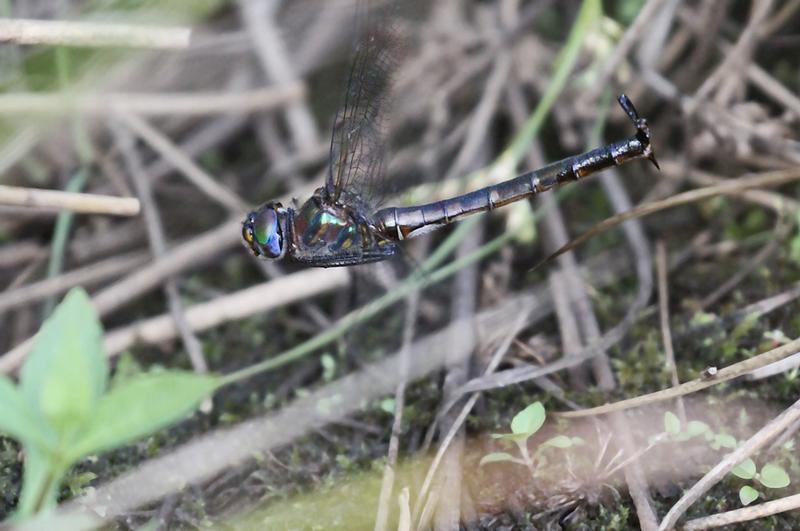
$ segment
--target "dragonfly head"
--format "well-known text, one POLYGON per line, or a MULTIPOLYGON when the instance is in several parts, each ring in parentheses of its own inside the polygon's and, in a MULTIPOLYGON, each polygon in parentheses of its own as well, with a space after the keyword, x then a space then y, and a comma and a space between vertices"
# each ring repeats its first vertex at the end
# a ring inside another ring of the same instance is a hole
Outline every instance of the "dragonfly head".
POLYGON ((282 258, 286 253, 287 244, 286 235, 287 212, 280 203, 266 203, 256 210, 249 213, 242 225, 242 235, 245 243, 252 253, 258 258, 275 260, 282 258))

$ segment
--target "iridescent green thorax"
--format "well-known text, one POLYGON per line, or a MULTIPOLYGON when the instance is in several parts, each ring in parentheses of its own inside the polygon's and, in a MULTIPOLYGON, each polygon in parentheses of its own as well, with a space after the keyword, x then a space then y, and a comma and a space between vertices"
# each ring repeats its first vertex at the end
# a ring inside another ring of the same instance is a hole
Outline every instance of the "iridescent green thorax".
POLYGON ((389 242, 377 239, 368 220, 358 214, 348 205, 327 200, 324 189, 320 188, 298 209, 292 212, 291 221, 291 253, 297 260, 315 265, 340 265, 370 262, 386 258, 394 253, 394 246, 389 242))

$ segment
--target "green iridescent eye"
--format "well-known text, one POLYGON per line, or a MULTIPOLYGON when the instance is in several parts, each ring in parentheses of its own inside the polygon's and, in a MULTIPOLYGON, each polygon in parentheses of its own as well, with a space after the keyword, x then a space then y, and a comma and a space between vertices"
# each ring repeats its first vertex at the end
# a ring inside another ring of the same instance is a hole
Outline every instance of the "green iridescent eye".
POLYGON ((277 213, 273 207, 264 207, 256 214, 253 225, 253 231, 255 239, 264 255, 269 258, 277 258, 281 256, 282 252, 282 236, 277 213))

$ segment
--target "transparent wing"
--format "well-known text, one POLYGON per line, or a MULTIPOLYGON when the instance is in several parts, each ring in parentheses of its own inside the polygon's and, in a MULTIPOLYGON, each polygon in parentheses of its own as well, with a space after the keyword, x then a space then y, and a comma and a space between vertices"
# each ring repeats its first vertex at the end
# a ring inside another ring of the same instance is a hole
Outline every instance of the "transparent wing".
POLYGON ((333 201, 347 201, 356 196, 372 209, 378 205, 386 191, 383 185, 385 173, 384 162, 386 154, 386 114, 392 75, 397 66, 398 44, 395 31, 388 22, 388 18, 373 11, 365 0, 358 5, 358 16, 361 29, 351 66, 343 106, 337 114, 332 136, 329 173, 325 188, 333 201))

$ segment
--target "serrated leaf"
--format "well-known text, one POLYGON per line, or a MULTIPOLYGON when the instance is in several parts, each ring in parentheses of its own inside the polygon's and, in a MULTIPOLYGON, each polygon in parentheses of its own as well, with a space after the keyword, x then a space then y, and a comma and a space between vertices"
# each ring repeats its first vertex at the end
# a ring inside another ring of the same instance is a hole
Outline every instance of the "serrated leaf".
POLYGON ((543 443, 543 445, 548 446, 559 448, 568 448, 572 446, 573 442, 571 438, 567 436, 563 435, 559 435, 554 437, 543 443))
POLYGON ((736 476, 740 478, 748 480, 753 478, 756 474, 756 466, 752 459, 749 458, 744 461, 733 468, 731 472, 736 476))
POLYGON ((692 437, 704 434, 710 432, 710 427, 705 423, 701 421, 693 420, 688 422, 687 427, 687 433, 692 437))
POLYGON ((545 408, 538 400, 521 411, 512 419, 511 426, 512 433, 517 434, 524 434, 529 436, 537 432, 544 423, 546 416, 545 408))
POLYGON ((761 470, 757 478, 761 484, 768 488, 784 488, 790 484, 790 478, 784 469, 777 465, 771 463, 764 466, 761 470))
POLYGON ((664 413, 664 428, 666 432, 676 436, 680 431, 680 421, 674 413, 668 411, 664 413))
POLYGON ((728 434, 716 434, 714 438, 717 447, 722 447, 730 449, 736 448, 737 444, 736 439, 732 436, 728 434))
POLYGON ((486 464, 491 463, 513 461, 514 457, 510 454, 503 452, 496 452, 485 455, 480 461, 479 465, 482 466, 486 464))
POLYGON ((33 410, 20 391, 8 378, 0 375, 0 431, 13 437, 23 443, 33 445, 42 449, 52 448, 56 444, 54 432, 40 416, 33 410))
POLYGON ((739 497, 742 505, 748 505, 754 501, 759 497, 759 493, 752 486, 744 485, 739 491, 739 497))
POLYGON ((86 292, 80 288, 73 288, 44 323, 36 336, 34 346, 21 371, 20 386, 24 395, 34 409, 48 419, 56 430, 64 432, 85 421, 90 415, 105 389, 108 375, 108 368, 102 345, 102 328, 96 312, 86 292))
POLYGON ((192 413, 199 403, 213 392, 219 381, 216 376, 174 371, 144 374, 133 378, 112 389, 100 402, 94 414, 70 449, 71 457, 76 460, 91 454, 125 445, 182 419, 192 413))

